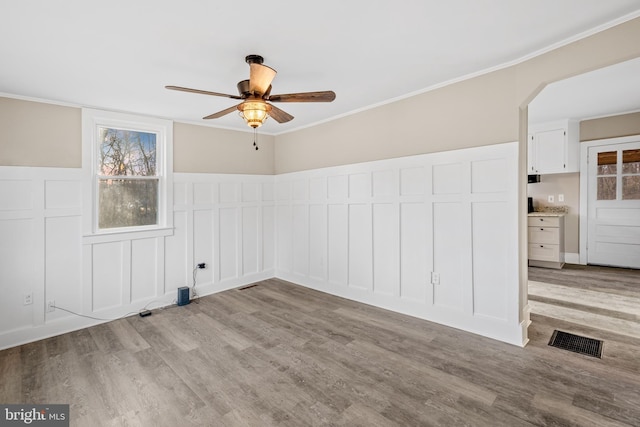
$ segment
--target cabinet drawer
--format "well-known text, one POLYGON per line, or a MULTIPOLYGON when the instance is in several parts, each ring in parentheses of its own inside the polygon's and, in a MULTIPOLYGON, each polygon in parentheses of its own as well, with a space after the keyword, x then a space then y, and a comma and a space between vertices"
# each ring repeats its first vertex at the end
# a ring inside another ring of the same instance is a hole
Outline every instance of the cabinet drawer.
POLYGON ((555 244, 542 244, 530 243, 528 246, 528 257, 530 260, 549 261, 556 262, 560 262, 560 256, 559 245, 555 244))
POLYGON ((535 216, 529 216, 528 219, 528 226, 537 226, 556 227, 560 227, 560 217, 535 216))
POLYGON ((560 229, 557 227, 546 227, 542 226, 538 227, 533 227, 529 226, 528 229, 528 239, 529 243, 556 244, 560 244, 560 229))

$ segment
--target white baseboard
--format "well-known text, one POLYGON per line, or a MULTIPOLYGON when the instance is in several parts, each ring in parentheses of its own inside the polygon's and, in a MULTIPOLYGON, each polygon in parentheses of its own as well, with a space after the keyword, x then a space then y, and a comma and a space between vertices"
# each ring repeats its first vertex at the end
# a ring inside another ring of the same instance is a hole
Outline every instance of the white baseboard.
POLYGON ((578 253, 565 253, 565 263, 570 264, 580 264, 580 257, 578 253))
POLYGON ((524 321, 517 323, 509 323, 499 319, 493 319, 486 316, 477 316, 432 306, 427 307, 425 304, 400 298, 395 298, 389 295, 377 294, 365 290, 314 279, 293 273, 276 270, 276 278, 325 293, 398 313, 407 315, 443 325, 510 344, 520 347, 524 347, 528 341, 527 329, 530 323, 528 306, 524 311, 524 321))
MULTIPOLYGON (((95 320, 73 315, 51 321, 42 325, 25 327, 0 333, 0 351, 6 349, 63 334, 105 323, 122 318, 125 312, 129 316, 134 316, 144 307, 149 306, 150 310, 171 306, 175 303, 176 295, 172 292, 172 294, 136 301, 135 306, 119 307, 116 311, 90 314, 97 317, 114 320, 95 320)), ((263 272, 226 280, 221 282, 198 285, 197 290, 200 297, 209 295, 268 279, 273 278, 274 274, 273 269, 263 272)))

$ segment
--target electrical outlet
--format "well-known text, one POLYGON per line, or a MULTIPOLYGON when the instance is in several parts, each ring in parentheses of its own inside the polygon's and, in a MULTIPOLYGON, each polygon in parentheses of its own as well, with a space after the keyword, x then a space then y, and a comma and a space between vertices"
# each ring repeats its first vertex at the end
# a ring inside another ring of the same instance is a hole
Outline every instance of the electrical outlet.
POLYGON ((432 272, 431 275, 431 283, 435 285, 439 285, 440 283, 440 277, 439 273, 435 272, 432 272))
POLYGON ((565 198, 564 200, 564 194, 559 194, 558 197, 558 202, 564 202, 565 198))
POLYGON ((30 291, 29 293, 24 294, 23 305, 31 305, 33 302, 33 295, 30 291))
POLYGON ((49 300, 47 303, 46 312, 54 312, 55 310, 55 300, 49 300))
POLYGON ((550 203, 554 203, 554 195, 549 195, 548 198, 548 202, 550 203))

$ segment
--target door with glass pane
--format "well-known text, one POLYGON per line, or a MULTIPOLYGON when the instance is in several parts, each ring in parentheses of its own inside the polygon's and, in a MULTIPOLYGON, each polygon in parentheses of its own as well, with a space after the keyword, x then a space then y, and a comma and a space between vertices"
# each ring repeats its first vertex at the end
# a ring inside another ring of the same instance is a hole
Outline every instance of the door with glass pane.
POLYGON ((592 264, 626 267, 640 268, 640 141, 588 148, 588 226, 587 263, 592 264))

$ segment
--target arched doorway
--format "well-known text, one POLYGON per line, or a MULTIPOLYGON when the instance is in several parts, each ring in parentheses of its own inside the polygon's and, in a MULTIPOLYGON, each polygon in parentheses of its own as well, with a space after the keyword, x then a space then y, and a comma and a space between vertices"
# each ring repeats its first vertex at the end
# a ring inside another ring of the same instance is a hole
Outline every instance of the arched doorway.
MULTIPOLYGON (((625 325, 626 318, 634 315, 634 307, 640 307, 640 287, 637 295, 624 283, 636 279, 640 282, 640 270, 636 273, 581 266, 593 261, 587 261, 587 190, 593 190, 587 182, 587 169, 583 163, 579 172, 550 174, 541 175, 540 182, 525 185, 527 196, 533 197, 536 208, 557 207, 566 204, 564 244, 568 266, 559 271, 547 271, 527 269, 527 302, 535 321, 536 315, 549 316, 571 324, 634 336, 633 324, 625 325), (598 281, 607 275, 611 274, 608 286, 598 287, 598 281)), ((640 133, 640 102, 628 95, 637 93, 640 88, 640 59, 634 59, 552 83, 537 91, 526 108, 521 109, 521 132, 520 145, 523 156, 529 156, 530 132, 532 125, 562 119, 568 119, 588 124, 580 127, 586 131, 579 140, 582 151, 592 140, 640 133)), ((622 182, 622 177, 602 176, 607 179, 622 182)), ((627 243, 631 243, 632 236, 628 234, 622 239, 627 243)), ((520 162, 527 172, 529 162, 520 162)), ((622 198, 622 191, 618 191, 618 198, 622 198)), ((608 150, 598 150, 610 154, 608 150)))

